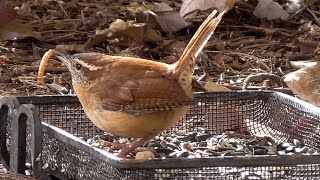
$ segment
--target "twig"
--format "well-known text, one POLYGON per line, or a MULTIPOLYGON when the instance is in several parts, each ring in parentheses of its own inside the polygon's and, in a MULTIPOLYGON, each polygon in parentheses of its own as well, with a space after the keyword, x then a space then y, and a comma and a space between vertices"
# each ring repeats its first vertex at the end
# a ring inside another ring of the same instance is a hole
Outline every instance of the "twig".
MULTIPOLYGON (((38 66, 24 66, 16 65, 4 64, 5 67, 13 68, 17 68, 22 69, 20 70, 24 73, 33 72, 37 72, 39 68, 38 66)), ((46 70, 46 72, 55 73, 59 73, 68 72, 68 71, 67 67, 47 67, 46 70)))
POLYGON ((312 4, 316 1, 314 0, 309 0, 305 5, 294 14, 287 18, 287 22, 288 21, 292 19, 296 16, 301 13, 312 4))
POLYGON ((305 9, 310 13, 314 20, 317 25, 320 26, 320 22, 318 18, 313 12, 310 8, 305 9))
POLYGON ((33 82, 30 82, 30 80, 25 80, 18 77, 18 79, 20 82, 28 84, 39 88, 48 90, 48 87, 47 87, 40 85, 37 84, 33 82))
POLYGON ((247 89, 248 85, 249 87, 250 82, 257 81, 271 80, 272 81, 278 84, 279 85, 283 85, 283 81, 281 77, 277 75, 268 73, 260 73, 258 74, 252 74, 250 75, 244 80, 242 89, 247 89))
POLYGON ((70 17, 64 9, 61 4, 60 1, 56 1, 58 4, 60 8, 63 12, 65 16, 69 19, 72 19, 70 17))
POLYGON ((71 33, 69 34, 68 34, 54 38, 47 40, 46 41, 46 42, 50 42, 59 40, 63 39, 67 37, 73 36, 74 34, 75 33, 71 33))
POLYGON ((65 29, 67 30, 51 30, 38 32, 42 34, 55 33, 62 33, 69 32, 80 33, 86 34, 90 35, 95 33, 91 32, 93 33, 82 31, 73 30, 69 30, 65 29))

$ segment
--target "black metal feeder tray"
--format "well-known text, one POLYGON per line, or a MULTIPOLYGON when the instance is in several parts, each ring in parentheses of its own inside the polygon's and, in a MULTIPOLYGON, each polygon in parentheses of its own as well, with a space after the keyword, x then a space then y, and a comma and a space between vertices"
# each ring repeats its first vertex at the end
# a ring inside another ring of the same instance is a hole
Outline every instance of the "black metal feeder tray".
MULTIPOLYGON (((137 160, 122 160, 101 149, 93 147, 84 141, 83 138, 90 138, 102 132, 93 125, 84 113, 76 96, 29 96, 25 97, 0 97, 0 160, 6 167, 12 171, 25 174, 26 168, 26 162, 31 164, 32 168, 28 171, 41 179, 170 179, 281 179, 320 179, 320 155, 307 155, 303 154, 285 155, 261 155, 194 158, 172 158, 141 161, 137 160)), ((312 148, 316 151, 320 151, 320 108, 283 93, 267 91, 239 91, 235 92, 203 93, 194 95, 198 104, 191 107, 189 112, 173 127, 165 133, 170 134, 183 130, 187 132, 196 132, 200 127, 212 134, 221 134, 227 131, 241 131, 245 130, 252 135, 259 135, 263 134, 271 137, 276 141, 287 141, 298 140, 306 146, 312 148)))

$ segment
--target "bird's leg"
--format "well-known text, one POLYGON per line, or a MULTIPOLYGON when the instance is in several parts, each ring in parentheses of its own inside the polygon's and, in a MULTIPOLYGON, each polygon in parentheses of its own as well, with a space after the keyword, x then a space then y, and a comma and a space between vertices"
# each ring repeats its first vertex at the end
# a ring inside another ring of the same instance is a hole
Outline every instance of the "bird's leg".
POLYGON ((155 136, 147 136, 149 137, 142 138, 131 143, 130 145, 123 148, 121 150, 117 156, 117 157, 121 158, 125 158, 128 154, 135 150, 136 148, 141 146, 146 142, 152 139, 155 136))

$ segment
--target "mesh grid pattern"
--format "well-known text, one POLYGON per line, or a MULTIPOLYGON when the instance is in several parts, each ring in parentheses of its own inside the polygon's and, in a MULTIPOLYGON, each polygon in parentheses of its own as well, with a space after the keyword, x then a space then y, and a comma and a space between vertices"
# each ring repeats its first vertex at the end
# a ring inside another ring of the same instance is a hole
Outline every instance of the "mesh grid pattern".
POLYGON ((44 142, 43 157, 42 161, 47 162, 45 166, 57 171, 62 172, 69 177, 75 179, 112 179, 116 180, 129 179, 142 179, 146 180, 153 179, 174 180, 191 179, 204 180, 204 179, 227 180, 232 180, 247 179, 258 180, 281 179, 289 180, 302 179, 306 177, 311 180, 319 179, 320 175, 320 165, 318 164, 287 166, 271 166, 249 167, 215 167, 193 168, 161 169, 149 169, 123 170, 117 169, 102 161, 80 150, 60 141, 57 139, 49 135, 45 134, 43 138, 44 142))
MULTIPOLYGON (((316 150, 320 150, 320 120, 319 112, 313 112, 311 109, 301 105, 294 101, 276 93, 250 92, 233 92, 229 93, 219 93, 201 94, 196 96, 198 104, 190 108, 190 110, 177 125, 167 130, 173 133, 179 130, 196 131, 198 127, 205 127, 209 133, 218 134, 230 130, 241 132, 248 132, 253 135, 267 135, 272 137, 276 140, 284 140, 297 139, 316 150)), ((96 157, 91 156, 83 150, 76 148, 53 137, 45 133, 42 138, 43 142, 43 149, 42 156, 43 164, 52 170, 60 172, 71 178, 78 179, 306 179, 320 179, 320 164, 297 165, 275 166, 266 166, 262 165, 257 167, 213 167, 193 168, 155 169, 129 169, 125 170, 115 168, 96 157)), ((46 104, 35 103, 39 110, 41 120, 64 130, 78 137, 90 138, 97 134, 101 133, 88 119, 83 112, 79 103, 61 103, 57 101, 46 104)))
POLYGON ((31 163, 31 129, 29 125, 27 123, 26 128, 26 162, 31 163))
POLYGON ((74 179, 121 179, 130 177, 129 172, 119 170, 114 168, 108 164, 93 157, 87 153, 69 145, 60 141, 57 139, 47 134, 44 134, 43 139, 43 143, 42 160, 47 164, 43 165, 59 172, 63 172, 67 176, 74 179))
POLYGON ((86 116, 79 103, 75 105, 74 104, 70 105, 66 104, 67 105, 44 105, 38 106, 39 114, 40 112, 40 117, 42 121, 47 122, 68 132, 78 137, 92 137, 97 134, 102 132, 94 126, 91 122, 86 116))
POLYGON ((12 127, 13 121, 11 116, 8 116, 7 120, 6 135, 6 140, 8 151, 10 150, 11 144, 11 137, 12 127))

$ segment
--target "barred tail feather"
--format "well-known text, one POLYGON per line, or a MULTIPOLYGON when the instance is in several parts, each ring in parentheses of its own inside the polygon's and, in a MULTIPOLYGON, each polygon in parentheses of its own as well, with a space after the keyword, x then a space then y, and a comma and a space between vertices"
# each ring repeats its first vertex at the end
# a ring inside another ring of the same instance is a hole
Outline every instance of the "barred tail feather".
POLYGON ((175 65, 174 73, 178 78, 184 70, 190 63, 194 64, 194 60, 199 54, 202 50, 218 25, 221 20, 223 15, 224 15, 225 11, 221 12, 216 18, 215 16, 217 12, 215 9, 205 20, 198 29, 186 47, 182 54, 182 55, 179 60, 175 65))

